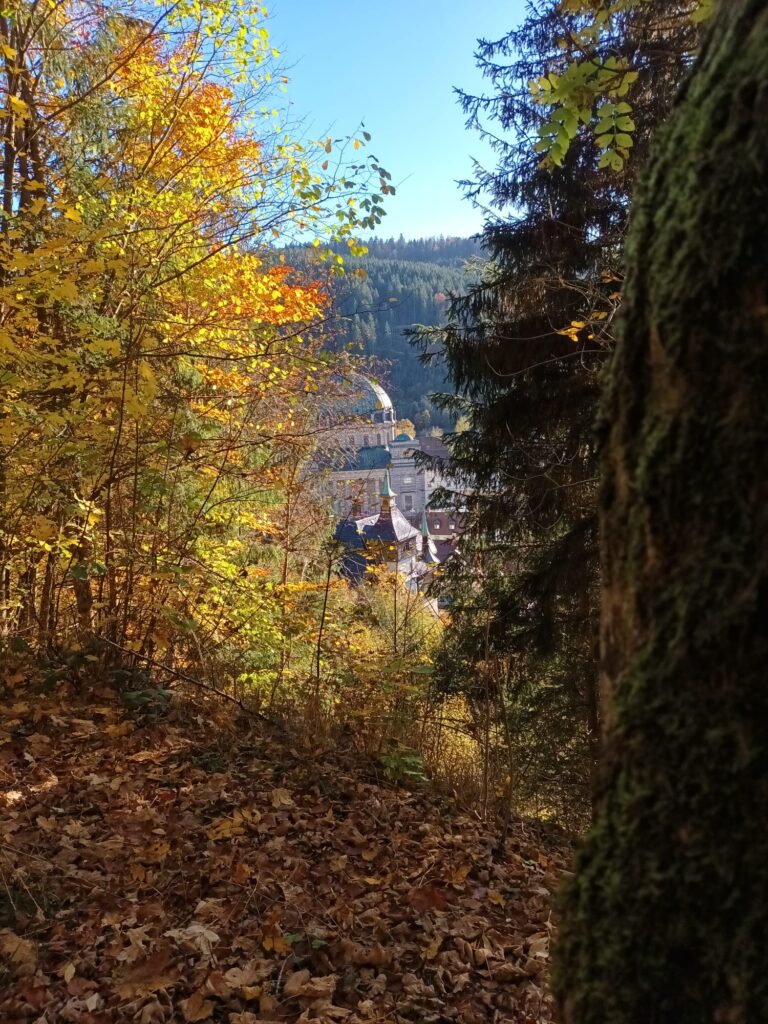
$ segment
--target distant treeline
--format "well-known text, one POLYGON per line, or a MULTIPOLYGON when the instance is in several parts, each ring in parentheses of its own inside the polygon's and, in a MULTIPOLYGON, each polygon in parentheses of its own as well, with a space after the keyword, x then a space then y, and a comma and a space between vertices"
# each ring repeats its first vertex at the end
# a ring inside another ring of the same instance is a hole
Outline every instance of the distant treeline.
MULTIPOLYGON (((434 237, 414 239, 405 239, 402 234, 397 239, 393 237, 386 239, 369 238, 365 243, 368 249, 368 258, 413 261, 461 267, 466 260, 481 253, 478 244, 473 238, 451 237, 434 237)), ((340 252, 346 251, 340 247, 333 246, 340 252)))

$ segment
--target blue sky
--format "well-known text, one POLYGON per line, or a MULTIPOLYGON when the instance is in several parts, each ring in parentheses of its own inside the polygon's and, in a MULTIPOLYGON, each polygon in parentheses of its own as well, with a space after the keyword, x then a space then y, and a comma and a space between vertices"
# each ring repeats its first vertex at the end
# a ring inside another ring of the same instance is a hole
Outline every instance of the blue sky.
POLYGON ((481 228, 482 216, 462 196, 454 181, 471 175, 471 157, 493 161, 476 134, 464 128, 464 118, 452 89, 457 85, 470 91, 483 88, 473 57, 477 37, 499 38, 522 20, 525 0, 390 0, 386 5, 360 0, 273 0, 269 7, 271 40, 281 51, 290 81, 288 92, 292 117, 303 122, 307 133, 313 137, 349 135, 362 120, 373 137, 369 148, 391 173, 399 194, 387 201, 388 214, 377 234, 387 236, 470 235, 481 228))

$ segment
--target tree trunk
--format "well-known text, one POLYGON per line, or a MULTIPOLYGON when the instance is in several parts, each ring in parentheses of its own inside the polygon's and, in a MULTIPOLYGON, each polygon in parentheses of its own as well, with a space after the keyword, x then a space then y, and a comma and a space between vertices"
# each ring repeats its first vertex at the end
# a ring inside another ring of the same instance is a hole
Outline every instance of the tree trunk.
POLYGON ((632 214, 622 335, 612 362, 602 411, 604 484, 601 497, 602 617, 602 683, 606 714, 603 767, 596 822, 565 894, 556 984, 566 1024, 756 1024, 768 1021, 768 23, 768 0, 722 0, 707 44, 656 150, 632 214))

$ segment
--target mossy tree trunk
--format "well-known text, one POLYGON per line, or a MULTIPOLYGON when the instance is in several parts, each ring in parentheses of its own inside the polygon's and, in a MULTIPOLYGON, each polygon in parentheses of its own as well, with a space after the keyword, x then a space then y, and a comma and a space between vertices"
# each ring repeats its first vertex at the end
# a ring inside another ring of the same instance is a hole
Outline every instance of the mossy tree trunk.
POLYGON ((566 1024, 765 1024, 768 1020, 768 0, 722 0, 699 62, 661 139, 632 212, 623 330, 609 373, 603 407, 604 483, 601 500, 603 690, 607 714, 604 767, 596 821, 565 895, 556 984, 566 1024))

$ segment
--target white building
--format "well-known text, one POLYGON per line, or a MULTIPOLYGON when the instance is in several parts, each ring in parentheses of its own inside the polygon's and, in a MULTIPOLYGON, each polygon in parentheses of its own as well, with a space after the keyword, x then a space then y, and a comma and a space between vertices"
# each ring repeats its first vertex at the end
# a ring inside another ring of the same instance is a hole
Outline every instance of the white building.
MULTIPOLYGON (((328 426, 321 467, 325 475, 324 492, 331 498, 335 512, 342 517, 354 512, 358 515, 371 515, 379 511, 381 490, 388 470, 397 507, 413 524, 419 522, 435 489, 442 484, 440 476, 417 465, 414 457, 422 448, 422 442, 404 433, 396 435, 396 415, 391 399, 381 386, 356 372, 349 381, 349 394, 327 404, 324 411, 328 426)), ((435 439, 429 437, 430 447, 434 448, 435 439)))

